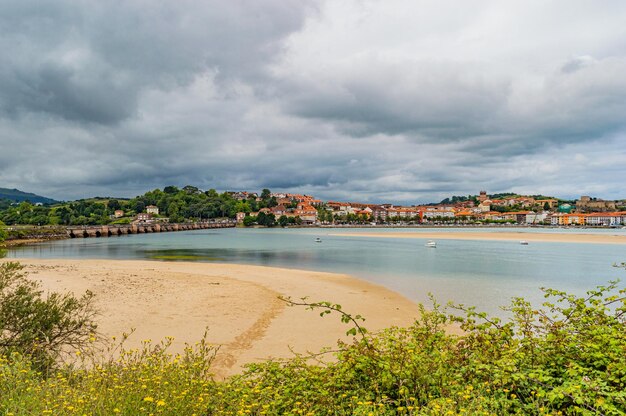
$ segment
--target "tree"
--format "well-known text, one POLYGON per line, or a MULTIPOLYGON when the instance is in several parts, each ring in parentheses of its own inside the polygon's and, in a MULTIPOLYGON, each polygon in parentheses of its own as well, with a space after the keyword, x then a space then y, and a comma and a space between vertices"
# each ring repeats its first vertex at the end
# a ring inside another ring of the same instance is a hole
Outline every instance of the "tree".
POLYGON ((289 219, 287 216, 283 215, 281 215, 278 220, 279 225, 282 227, 284 227, 289 224, 289 219))
POLYGON ((252 225, 256 222, 257 218, 256 216, 245 216, 243 220, 243 225, 247 227, 251 226, 252 225))
POLYGON ((195 194, 200 193, 199 189, 197 187, 189 185, 183 187, 183 191, 184 191, 188 194, 195 194))
POLYGON ((145 203, 143 201, 139 200, 137 200, 134 205, 133 207, 136 213, 140 213, 144 211, 145 207, 145 203))
POLYGON ((35 364, 42 370, 50 368, 64 355, 85 349, 95 338, 96 325, 94 321, 96 311, 92 303, 94 294, 88 291, 78 299, 72 294, 49 293, 45 298, 42 290, 37 282, 27 279, 20 264, 15 262, 0 263, 0 353, 8 354, 12 352, 17 352, 30 356, 35 364))
POLYGON ((107 208, 113 212, 113 211, 118 210, 122 207, 121 206, 120 202, 116 199, 110 199, 107 204, 107 208))
POLYGON ((273 213, 265 214, 264 212, 260 212, 257 217, 257 224, 269 227, 273 227, 276 223, 275 215, 273 213))
POLYGON ((546 211, 550 210, 550 204, 547 202, 545 202, 543 206, 543 210, 546 211))
POLYGON ((266 201, 270 199, 271 195, 271 191, 269 189, 265 188, 262 191, 260 196, 262 200, 266 201))
POLYGON ((4 222, 0 221, 0 243, 4 242, 4 241, 8 236, 8 234, 5 228, 4 222))

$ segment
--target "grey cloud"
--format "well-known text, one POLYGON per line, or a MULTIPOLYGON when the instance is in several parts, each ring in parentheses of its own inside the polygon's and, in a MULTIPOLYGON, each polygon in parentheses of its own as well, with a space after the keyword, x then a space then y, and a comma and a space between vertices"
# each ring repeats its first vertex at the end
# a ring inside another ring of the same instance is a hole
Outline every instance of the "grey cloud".
POLYGON ((358 135, 369 135, 378 133, 395 134, 419 134, 426 139, 455 139, 485 133, 490 126, 490 119, 496 118, 506 104, 508 86, 506 82, 490 79, 482 74, 483 69, 451 62, 418 62, 410 61, 400 64, 387 64, 372 58, 353 61, 350 68, 337 68, 329 75, 332 79, 293 80, 294 84, 289 86, 293 92, 286 102, 286 109, 300 116, 337 121, 344 131, 358 135))
POLYGON ((404 72, 369 63, 355 63, 355 73, 343 73, 340 79, 333 79, 328 86, 324 78, 309 82, 294 81, 289 87, 296 93, 290 95, 285 104, 285 109, 303 117, 332 121, 340 131, 355 136, 366 136, 379 133, 407 135, 420 142, 439 141, 458 142, 467 149, 501 152, 512 155, 535 152, 547 145, 578 142, 607 135, 626 128, 626 85, 622 74, 626 72, 626 60, 622 58, 609 58, 598 61, 587 56, 565 63, 563 72, 556 68, 536 90, 525 90, 515 85, 516 79, 495 81, 480 73, 482 69, 458 64, 440 65, 406 63, 404 72), (496 142, 491 139, 497 136, 502 139, 496 142))
POLYGON ((41 112, 71 120, 107 124, 119 122, 136 115, 138 97, 145 88, 171 89, 191 83, 196 75, 210 70, 218 74, 221 79, 245 79, 264 76, 263 69, 280 51, 282 37, 301 26, 308 3, 293 1, 241 2, 192 2, 159 3, 135 1, 95 2, 8 2, 0 18, 0 46, 3 51, 3 61, 0 65, 1 113, 11 116, 32 111, 41 112))
MULTIPOLYGON (((133 196, 158 187, 190 184, 205 188, 258 190, 262 188, 309 193, 321 198, 413 203, 434 201, 453 194, 508 191, 547 192, 568 197, 587 190, 601 197, 618 196, 625 174, 626 55, 622 19, 609 19, 594 6, 568 8, 568 26, 529 28, 523 25, 510 32, 501 28, 522 15, 532 21, 534 7, 485 2, 450 19, 429 2, 303 2, 299 1, 258 1, 157 3, 138 1, 96 2, 5 2, 0 18, 0 48, 6 52, 0 62, 0 184, 63 199, 103 195, 133 196), (568 37, 577 25, 590 29, 586 36, 568 37), (604 17, 602 25, 583 18, 591 11, 604 17), (419 28, 411 17, 419 9, 419 28), (501 40, 492 34, 507 32, 501 40)), ((614 5, 613 15, 623 15, 622 6, 614 5)), ((561 9, 554 6, 546 20, 561 9)))
POLYGON ((571 73, 593 64, 596 60, 592 57, 588 55, 584 55, 582 56, 577 56, 566 62, 562 67, 562 71, 566 73, 571 73))

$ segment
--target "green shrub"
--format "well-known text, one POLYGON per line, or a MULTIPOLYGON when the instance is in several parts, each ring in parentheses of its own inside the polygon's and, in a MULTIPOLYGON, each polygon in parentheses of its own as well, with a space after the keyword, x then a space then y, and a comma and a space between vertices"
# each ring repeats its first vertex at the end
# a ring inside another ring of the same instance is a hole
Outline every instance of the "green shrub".
POLYGON ((214 397, 208 413, 237 414, 241 411, 274 414, 420 414, 433 415, 456 414, 595 414, 618 415, 626 413, 626 369, 625 292, 612 283, 588 293, 587 297, 578 297, 554 290, 545 289, 547 299, 543 309, 534 309, 523 299, 515 299, 510 308, 512 319, 506 323, 461 306, 454 308, 463 312, 461 317, 448 313, 435 304, 432 310, 421 309, 421 318, 408 328, 391 328, 374 335, 364 334, 351 345, 340 344, 335 360, 323 366, 314 365, 304 357, 283 361, 271 361, 249 366, 247 371, 219 386, 223 394, 214 397), (462 335, 452 335, 447 330, 450 324, 458 324, 463 331, 462 335))
POLYGON ((66 355, 88 348, 94 337, 96 326, 94 319, 96 312, 92 305, 93 295, 90 291, 78 299, 71 294, 48 293, 45 297, 38 283, 28 279, 21 271, 23 266, 14 262, 0 263, 0 353, 9 354, 16 352, 29 356, 34 366, 40 369, 48 369, 66 355))
POLYGON ((44 377, 33 368, 30 360, 17 352, 0 358, 0 413, 4 415, 84 415, 137 415, 141 414, 182 415, 205 414, 207 398, 216 390, 209 371, 216 349, 202 341, 193 346, 187 346, 182 354, 171 354, 167 352, 172 340, 168 339, 155 345, 147 341, 138 349, 110 350, 108 359, 79 361, 71 367, 62 368, 44 377))
POLYGON ((7 238, 8 234, 6 230, 5 224, 1 221, 0 222, 0 244, 7 238))
POLYGON ((544 290, 547 300, 542 308, 536 309, 522 299, 515 299, 509 308, 511 318, 504 321, 462 306, 442 307, 434 302, 430 311, 421 306, 421 316, 411 327, 391 328, 371 335, 361 327, 362 318, 342 311, 340 306, 326 302, 292 302, 320 311, 322 315, 339 312, 342 321, 350 325, 348 332, 355 337, 351 343, 339 342, 336 349, 249 365, 243 373, 220 382, 210 380, 210 366, 217 350, 203 341, 178 356, 167 352, 171 339, 155 346, 147 343, 139 350, 122 350, 117 359, 87 361, 85 365, 68 367, 47 378, 35 370, 30 357, 15 353, 0 358, 0 411, 4 414, 76 414, 247 415, 557 415, 621 415, 626 413, 626 292, 613 282, 580 297, 549 289, 544 290))

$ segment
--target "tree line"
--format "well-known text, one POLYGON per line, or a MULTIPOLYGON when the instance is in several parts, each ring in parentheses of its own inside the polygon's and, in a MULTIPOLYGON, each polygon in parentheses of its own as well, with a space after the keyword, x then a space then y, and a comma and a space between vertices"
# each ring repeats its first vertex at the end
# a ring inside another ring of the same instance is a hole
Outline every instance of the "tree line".
POLYGON ((277 205, 276 199, 272 197, 270 189, 263 189, 259 199, 253 193, 246 200, 237 200, 228 192, 218 193, 214 188, 204 191, 194 186, 189 185, 182 188, 171 186, 150 191, 144 194, 128 200, 112 198, 97 198, 47 205, 36 205, 26 202, 0 205, 0 220, 9 225, 104 225, 114 223, 128 223, 139 213, 145 212, 147 206, 152 205, 159 207, 159 216, 169 218, 170 222, 198 221, 216 218, 235 218, 237 212, 253 213, 260 209, 277 205), (124 210, 124 216, 116 219, 115 210, 124 210))

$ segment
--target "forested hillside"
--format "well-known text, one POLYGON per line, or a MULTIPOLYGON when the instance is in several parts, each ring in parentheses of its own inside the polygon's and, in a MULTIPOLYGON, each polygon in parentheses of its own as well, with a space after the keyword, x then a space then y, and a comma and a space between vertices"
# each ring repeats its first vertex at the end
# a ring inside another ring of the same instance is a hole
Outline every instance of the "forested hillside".
POLYGON ((17 189, 0 188, 0 200, 7 200, 4 202, 17 202, 28 201, 32 203, 52 204, 58 202, 53 199, 37 195, 33 193, 29 193, 21 191, 17 189))
POLYGON ((44 206, 38 206, 28 202, 0 205, 0 220, 9 225, 21 224, 38 225, 88 225, 130 222, 138 213, 145 212, 146 206, 153 205, 159 207, 159 217, 168 217, 171 222, 180 222, 192 220, 203 220, 222 217, 234 218, 237 212, 251 212, 273 204, 269 190, 264 190, 259 201, 254 197, 241 201, 236 200, 227 192, 219 193, 213 189, 203 191, 193 186, 186 186, 182 189, 172 186, 167 186, 163 190, 157 189, 128 200, 109 198, 81 200, 44 206), (124 210, 123 216, 115 219, 114 214, 116 210, 124 210))

